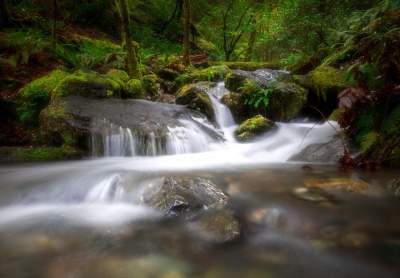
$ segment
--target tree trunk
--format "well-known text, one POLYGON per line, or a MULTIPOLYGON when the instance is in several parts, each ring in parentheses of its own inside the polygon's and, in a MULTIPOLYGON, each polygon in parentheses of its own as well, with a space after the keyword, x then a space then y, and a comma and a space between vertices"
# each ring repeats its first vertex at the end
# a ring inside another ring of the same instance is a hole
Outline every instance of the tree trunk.
POLYGON ((130 24, 128 7, 127 0, 116 0, 119 12, 121 24, 121 37, 123 42, 125 42, 125 47, 127 52, 127 56, 126 65, 128 74, 131 78, 138 79, 142 78, 140 70, 138 58, 137 53, 137 49, 134 45, 130 37, 131 32, 130 31, 130 24))
POLYGON ((191 17, 190 4, 190 0, 183 0, 183 27, 184 31, 183 46, 183 60, 185 65, 189 65, 190 63, 190 33, 191 17))
POLYGON ((53 0, 53 16, 52 33, 52 47, 54 51, 56 47, 57 37, 57 23, 58 9, 57 0, 53 0))
POLYGON ((254 17, 253 22, 253 28, 250 34, 250 35, 247 48, 245 57, 246 61, 251 61, 252 59, 254 47, 256 39, 257 31, 256 27, 257 22, 256 21, 256 17, 254 17))
POLYGON ((10 17, 7 6, 6 0, 0 0, 0 30, 8 26, 9 26, 10 22, 10 17))

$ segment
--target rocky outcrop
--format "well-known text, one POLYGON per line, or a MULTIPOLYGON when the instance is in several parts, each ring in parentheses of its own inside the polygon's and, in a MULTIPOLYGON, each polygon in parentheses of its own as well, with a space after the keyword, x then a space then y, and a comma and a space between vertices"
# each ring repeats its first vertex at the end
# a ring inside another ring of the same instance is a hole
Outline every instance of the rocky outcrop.
POLYGON ((275 123, 271 121, 260 115, 258 115, 254 117, 243 122, 238 128, 235 132, 235 134, 236 138, 240 141, 249 141, 253 139, 257 136, 264 133, 269 131, 276 127, 275 123))
POLYGON ((185 105, 189 108, 200 112, 207 116, 210 121, 215 121, 215 115, 211 100, 207 93, 213 85, 214 87, 216 83, 208 82, 199 82, 194 84, 186 85, 179 90, 176 97, 176 103, 178 104, 185 105))
MULTIPOLYGON (((200 114, 190 110, 182 106, 151 102, 143 100, 119 99, 93 99, 76 96, 55 98, 48 107, 41 112, 40 121, 42 133, 45 138, 54 145, 59 146, 72 146, 85 151, 89 150, 92 135, 101 136, 109 126, 116 128, 128 128, 144 141, 151 140, 158 142, 159 148, 163 149, 170 128, 177 127, 182 127, 181 119, 191 120, 191 116, 204 117, 200 114)), ((198 127, 204 131, 211 138, 219 138, 218 134, 211 130, 199 125, 198 127)))

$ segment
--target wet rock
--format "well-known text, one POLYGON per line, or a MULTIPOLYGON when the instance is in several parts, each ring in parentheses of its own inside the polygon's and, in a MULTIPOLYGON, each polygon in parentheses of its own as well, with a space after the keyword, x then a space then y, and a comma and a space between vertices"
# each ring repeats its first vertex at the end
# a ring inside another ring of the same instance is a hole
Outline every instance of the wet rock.
POLYGON ((233 92, 229 92, 231 93, 225 94, 222 98, 222 103, 226 105, 230 110, 236 122, 241 122, 245 120, 247 116, 247 109, 244 103, 243 97, 241 94, 233 92))
POLYGON ((274 82, 270 88, 271 93, 270 93, 268 109, 267 110, 267 114, 270 119, 277 121, 288 121, 298 116, 306 103, 307 99, 308 91, 302 87, 294 83, 288 82, 274 82))
POLYGON ((348 192, 354 192, 359 193, 364 192, 369 188, 369 184, 361 180, 357 180, 349 178, 330 178, 324 179, 314 178, 310 178, 305 181, 306 187, 311 188, 327 190, 342 190, 348 192))
POLYGON ((293 156, 288 160, 292 161, 310 162, 333 163, 337 163, 344 153, 344 147, 349 148, 347 142, 342 139, 338 136, 335 136, 330 142, 319 144, 314 144, 310 145, 305 148, 299 153, 293 156))
POLYGON ((207 93, 210 89, 216 83, 206 82, 200 82, 193 84, 187 85, 181 88, 178 92, 176 98, 176 103, 178 104, 185 105, 189 108, 200 112, 207 116, 210 121, 215 121, 215 115, 212 104, 211 100, 207 93))
POLYGON ((195 219, 191 221, 188 225, 191 231, 201 239, 208 242, 217 243, 223 243, 233 241, 239 239, 240 235, 240 226, 239 222, 235 217, 232 211, 223 207, 222 209, 212 209, 202 214, 195 219))
POLYGON ((211 181, 200 177, 190 178, 167 177, 151 181, 144 189, 141 199, 143 203, 156 209, 169 216, 173 216, 184 215, 188 217, 191 217, 197 213, 211 207, 222 207, 226 205, 229 197, 211 181))
MULTIPOLYGON (((129 128, 145 141, 152 140, 159 142, 158 146, 163 149, 170 128, 183 126, 181 119, 191 121, 192 116, 203 117, 200 113, 197 113, 182 106, 138 100, 104 99, 92 99, 74 96, 57 98, 56 97, 48 107, 41 112, 40 119, 40 124, 43 137, 50 142, 55 142, 57 146, 72 146, 86 152, 90 149, 89 143, 93 137, 101 139, 104 131, 112 125, 118 129, 118 127, 129 128)), ((212 138, 220 138, 219 134, 212 130, 199 125, 199 128, 212 138)), ((145 154, 146 150, 138 150, 145 154)))
POLYGON ((271 121, 260 115, 258 115, 254 117, 243 122, 238 128, 235 132, 235 134, 236 138, 240 141, 248 141, 253 139, 257 136, 264 133, 269 131, 276 127, 275 123, 271 121))
POLYGON ((393 179, 392 182, 391 180, 387 186, 387 189, 389 192, 390 193, 397 197, 400 197, 400 180, 398 177, 397 179, 393 179))

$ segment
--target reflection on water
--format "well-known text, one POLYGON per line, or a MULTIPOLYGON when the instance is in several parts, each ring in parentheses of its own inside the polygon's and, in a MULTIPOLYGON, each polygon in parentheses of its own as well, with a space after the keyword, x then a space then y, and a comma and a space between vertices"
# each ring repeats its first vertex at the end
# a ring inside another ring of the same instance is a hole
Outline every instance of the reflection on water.
POLYGON ((400 203, 385 192, 385 185, 398 174, 390 171, 375 173, 341 172, 334 167, 314 165, 303 169, 298 164, 276 165, 241 166, 198 168, 189 172, 180 167, 159 167, 151 171, 151 161, 119 159, 66 163, 50 165, 10 165, 0 167, 2 184, 0 190, 0 277, 43 277, 47 278, 80 277, 261 277, 398 277, 400 261, 400 203), (140 203, 140 196, 149 182, 170 175, 190 177, 199 176, 209 179, 229 196, 227 209, 233 213, 204 211, 209 218, 202 216, 189 221, 184 217, 164 217, 154 209, 140 203), (233 223, 239 223, 239 236, 225 237, 219 235, 235 228, 233 223))

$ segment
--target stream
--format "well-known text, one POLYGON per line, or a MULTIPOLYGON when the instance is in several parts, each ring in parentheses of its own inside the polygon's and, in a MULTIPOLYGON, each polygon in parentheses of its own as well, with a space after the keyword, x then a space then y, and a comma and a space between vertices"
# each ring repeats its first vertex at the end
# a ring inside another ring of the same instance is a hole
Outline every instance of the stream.
MULTIPOLYGON (((91 138, 92 158, 80 161, 49 163, 9 163, 0 165, 0 277, 88 278, 165 277, 400 277, 400 203, 384 189, 391 179, 398 177, 398 170, 385 170, 374 172, 340 171, 335 164, 291 161, 292 157, 308 146, 329 143, 339 130, 335 122, 315 123, 302 119, 287 123, 277 123, 277 129, 262 135, 248 143, 239 143, 233 134, 237 126, 228 108, 220 100, 227 92, 223 83, 219 83, 208 92, 215 112, 215 125, 197 114, 179 114, 178 122, 166 127, 163 140, 152 129, 144 134, 105 118, 91 122, 96 133, 91 138), (205 188, 205 192, 196 193, 204 203, 192 207, 191 199, 181 194, 169 206, 167 193, 161 191, 163 186, 182 182, 190 180, 192 188, 205 188), (339 183, 348 185, 344 190, 335 188, 339 183), (203 187, 193 185, 193 181, 200 181, 203 187), (211 200, 219 200, 217 206, 210 204, 211 200), (160 201, 167 211, 160 210, 160 201)), ((170 110, 179 108, 166 105, 162 109, 170 110)))

